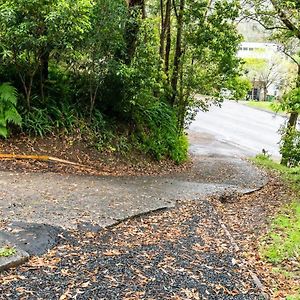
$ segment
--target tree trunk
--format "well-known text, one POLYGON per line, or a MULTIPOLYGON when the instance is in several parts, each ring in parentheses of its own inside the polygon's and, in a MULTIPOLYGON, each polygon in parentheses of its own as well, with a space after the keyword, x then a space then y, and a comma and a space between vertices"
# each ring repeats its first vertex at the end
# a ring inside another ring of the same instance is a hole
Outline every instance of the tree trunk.
POLYGON ((288 122, 288 127, 291 128, 295 128, 295 126, 296 126, 299 114, 300 113, 295 112, 292 112, 290 115, 288 122))
POLYGON ((264 86, 264 94, 263 101, 267 101, 267 92, 268 90, 266 86, 264 86))
POLYGON ((28 85, 26 82, 26 76, 23 77, 21 74, 22 73, 19 73, 19 77, 22 83, 25 95, 25 99, 27 108, 29 111, 31 108, 31 96, 33 80, 34 75, 30 75, 28 85))
POLYGON ((45 84, 48 80, 49 78, 49 58, 50 54, 48 50, 44 50, 46 51, 41 55, 40 60, 40 81, 41 97, 44 103, 45 98, 45 94, 44 90, 45 84))
POLYGON ((166 26, 166 39, 165 58, 165 72, 169 82, 169 65, 171 46, 171 11, 172 9, 171 0, 167 0, 166 11, 165 28, 166 26))
MULTIPOLYGON (((296 112, 292 112, 289 118, 288 125, 288 127, 293 128, 295 128, 298 119, 299 113, 296 112)), ((296 88, 300 88, 300 64, 298 64, 298 68, 297 79, 296 88)))
POLYGON ((142 16, 142 18, 146 18, 145 4, 144 0, 130 0, 126 3, 128 3, 128 21, 126 25, 126 31, 125 35, 127 47, 127 56, 125 59, 125 63, 129 65, 131 62, 134 56, 136 50, 139 28, 139 17, 142 16))
POLYGON ((171 104, 174 105, 176 101, 177 93, 177 87, 178 83, 179 71, 182 53, 182 39, 183 25, 183 21, 185 6, 185 0, 180 0, 179 15, 178 13, 177 22, 177 31, 176 44, 174 60, 173 71, 171 83, 172 89, 172 93, 171 104))
POLYGON ((164 1, 160 0, 161 18, 161 24, 160 45, 160 56, 163 61, 164 59, 164 69, 167 76, 169 82, 169 62, 171 46, 171 16, 172 4, 172 0, 166 0, 165 10, 164 7, 164 1))
POLYGON ((161 23, 160 41, 160 55, 161 59, 163 59, 165 46, 165 27, 164 10, 164 1, 162 0, 160 0, 160 5, 161 23))

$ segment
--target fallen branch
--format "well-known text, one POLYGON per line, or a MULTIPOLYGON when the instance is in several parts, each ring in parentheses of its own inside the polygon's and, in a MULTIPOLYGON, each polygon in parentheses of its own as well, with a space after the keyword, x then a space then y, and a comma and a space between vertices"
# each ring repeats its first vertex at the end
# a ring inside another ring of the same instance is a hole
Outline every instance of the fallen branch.
POLYGON ((0 154, 0 160, 5 159, 19 159, 30 160, 47 161, 51 161, 60 163, 65 164, 81 167, 87 168, 91 168, 91 167, 80 164, 66 160, 61 159, 49 156, 32 155, 28 155, 10 154, 0 154))

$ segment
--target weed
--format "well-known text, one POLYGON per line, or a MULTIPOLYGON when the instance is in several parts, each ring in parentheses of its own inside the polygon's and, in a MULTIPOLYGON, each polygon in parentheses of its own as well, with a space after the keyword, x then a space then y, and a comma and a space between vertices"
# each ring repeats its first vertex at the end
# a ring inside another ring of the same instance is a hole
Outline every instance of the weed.
POLYGON ((23 120, 23 125, 22 127, 24 131, 33 136, 39 136, 43 137, 47 134, 52 132, 54 127, 51 119, 46 108, 44 109, 33 108, 28 112, 24 113, 23 120))
POLYGON ((0 248, 0 257, 8 257, 14 255, 16 253, 16 249, 11 247, 4 247, 0 248))

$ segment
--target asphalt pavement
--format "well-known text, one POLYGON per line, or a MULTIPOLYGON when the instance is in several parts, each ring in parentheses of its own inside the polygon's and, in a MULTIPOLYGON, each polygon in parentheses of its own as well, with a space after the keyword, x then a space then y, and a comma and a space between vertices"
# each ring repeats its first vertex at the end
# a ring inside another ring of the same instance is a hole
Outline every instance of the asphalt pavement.
POLYGON ((190 125, 189 134, 191 138, 191 152, 198 155, 213 155, 241 157, 245 157, 254 156, 259 153, 262 153, 262 149, 266 150, 274 159, 280 159, 279 148, 280 136, 279 129, 286 123, 286 117, 270 112, 255 109, 234 101, 225 101, 221 108, 217 106, 212 106, 209 112, 199 112, 196 117, 195 121, 190 125))

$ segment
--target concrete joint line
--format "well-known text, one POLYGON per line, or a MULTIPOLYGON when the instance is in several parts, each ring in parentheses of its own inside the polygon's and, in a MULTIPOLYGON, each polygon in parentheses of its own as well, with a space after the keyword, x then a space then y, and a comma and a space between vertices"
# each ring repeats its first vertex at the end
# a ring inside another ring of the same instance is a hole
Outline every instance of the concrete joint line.
MULTIPOLYGON (((269 300, 270 299, 269 295, 264 292, 264 287, 262 283, 258 277, 254 272, 252 272, 248 263, 244 258, 243 261, 243 265, 247 267, 249 269, 251 278, 255 285, 261 292, 265 300, 269 300)), ((218 217, 218 221, 224 232, 230 241, 230 242, 233 246, 236 253, 240 252, 240 249, 237 243, 227 228, 227 227, 224 223, 219 216, 219 215, 215 209, 215 212, 218 217)), ((242 264, 238 264, 238 265, 242 270, 242 264)))

